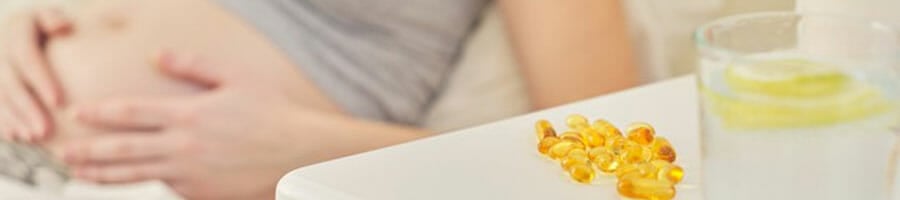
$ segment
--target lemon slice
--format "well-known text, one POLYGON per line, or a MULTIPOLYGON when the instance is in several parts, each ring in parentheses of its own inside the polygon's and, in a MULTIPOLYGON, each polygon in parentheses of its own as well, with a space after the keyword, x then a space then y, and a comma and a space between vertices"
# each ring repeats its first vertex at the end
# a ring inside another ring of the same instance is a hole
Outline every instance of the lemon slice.
POLYGON ((850 84, 843 89, 833 94, 814 98, 778 97, 749 93, 736 93, 728 96, 714 92, 705 88, 701 88, 705 101, 723 122, 728 127, 750 129, 773 128, 793 128, 835 124, 860 119, 889 111, 895 106, 883 96, 880 90, 863 84, 850 84))
POLYGON ((845 74, 836 66, 819 63, 803 59, 783 59, 756 63, 749 65, 734 65, 725 70, 724 78, 726 82, 733 91, 739 93, 754 93, 775 96, 800 97, 809 97, 827 95, 841 91, 850 78, 845 74))

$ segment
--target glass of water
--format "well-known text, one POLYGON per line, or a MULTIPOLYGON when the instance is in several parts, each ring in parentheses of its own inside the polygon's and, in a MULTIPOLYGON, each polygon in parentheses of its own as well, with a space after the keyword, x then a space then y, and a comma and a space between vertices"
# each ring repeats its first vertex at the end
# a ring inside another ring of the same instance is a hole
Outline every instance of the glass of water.
POLYGON ((701 55, 699 73, 702 125, 703 192, 706 200, 766 200, 795 199, 839 200, 856 199, 878 200, 891 198, 897 128, 900 117, 900 79, 898 75, 898 30, 886 24, 836 15, 772 12, 747 14, 723 18, 703 26, 696 32, 695 39, 701 55))

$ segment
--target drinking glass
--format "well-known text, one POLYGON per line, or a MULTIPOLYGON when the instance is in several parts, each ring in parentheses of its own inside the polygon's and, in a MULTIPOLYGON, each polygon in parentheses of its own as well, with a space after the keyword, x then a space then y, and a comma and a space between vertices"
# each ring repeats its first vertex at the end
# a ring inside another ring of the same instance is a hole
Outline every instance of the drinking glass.
POLYGON ((900 79, 898 75, 898 34, 895 28, 883 23, 830 14, 779 12, 745 14, 723 18, 702 26, 694 36, 701 56, 698 74, 701 104, 702 184, 705 200, 764 200, 796 199, 839 200, 858 199, 877 200, 890 198, 895 160, 893 153, 895 147, 900 103, 900 79))

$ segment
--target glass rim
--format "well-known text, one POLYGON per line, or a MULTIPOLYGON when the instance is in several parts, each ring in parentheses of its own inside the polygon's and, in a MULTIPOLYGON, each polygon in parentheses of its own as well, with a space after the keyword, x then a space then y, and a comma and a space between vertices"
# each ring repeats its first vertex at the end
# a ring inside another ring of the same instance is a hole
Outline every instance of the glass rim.
POLYGON ((698 50, 708 49, 717 52, 723 52, 732 55, 738 54, 733 51, 727 49, 714 44, 706 37, 705 33, 714 27, 723 24, 733 24, 739 21, 749 19, 754 19, 766 17, 781 16, 795 16, 799 17, 808 16, 815 16, 839 19, 843 21, 853 22, 861 24, 867 24, 871 27, 878 29, 886 29, 894 32, 898 32, 898 26, 893 25, 879 21, 855 16, 824 12, 820 12, 806 11, 802 12, 792 11, 766 11, 762 12, 755 12, 732 15, 718 18, 703 24, 696 28, 693 34, 693 38, 694 44, 698 50))

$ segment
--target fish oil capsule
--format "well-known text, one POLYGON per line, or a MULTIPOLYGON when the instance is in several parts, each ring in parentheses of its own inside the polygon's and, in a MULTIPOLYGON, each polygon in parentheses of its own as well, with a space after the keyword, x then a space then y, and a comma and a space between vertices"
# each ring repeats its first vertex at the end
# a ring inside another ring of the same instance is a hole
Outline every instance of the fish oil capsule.
POLYGON ((653 153, 653 159, 669 161, 667 162, 672 163, 676 160, 676 153, 674 149, 667 139, 663 137, 656 137, 653 142, 650 146, 653 153))
POLYGON ((619 158, 623 163, 628 164, 644 162, 650 161, 653 157, 652 151, 646 147, 642 146, 636 142, 632 141, 626 141, 622 151, 620 151, 619 158))
POLYGON ((570 129, 574 130, 578 130, 587 128, 589 127, 589 123, 587 118, 581 115, 577 114, 572 114, 566 118, 566 123, 570 129))
POLYGON ((573 149, 569 151, 566 156, 575 156, 579 157, 588 158, 589 157, 587 152, 583 149, 573 149))
POLYGON ((537 137, 539 141, 542 141, 544 138, 549 137, 554 137, 556 136, 556 132, 552 125, 549 121, 545 120, 540 120, 535 123, 535 128, 537 137))
POLYGON ((606 147, 616 156, 620 155, 625 151, 625 147, 628 142, 629 141, 621 137, 613 137, 608 140, 607 145, 606 147))
POLYGON ((613 173, 617 170, 621 163, 613 154, 613 153, 608 150, 604 148, 594 148, 589 154, 591 157, 591 161, 594 167, 605 173, 613 173))
POLYGON ((559 136, 560 139, 564 141, 569 141, 582 144, 583 145, 584 145, 584 141, 580 133, 572 131, 566 131, 559 136))
POLYGON ((656 168, 656 178, 659 180, 668 181, 674 184, 680 183, 684 176, 684 172, 681 167, 663 160, 655 160, 650 163, 656 168))
POLYGON ((595 176, 595 173, 593 169, 588 165, 575 165, 569 168, 568 167, 568 172, 572 179, 576 181, 581 183, 588 184, 592 182, 595 176))
POLYGON ((608 152, 608 149, 607 149, 603 147, 595 147, 587 149, 588 157, 592 158, 596 156, 598 154, 602 152, 608 152))
POLYGON ((598 131, 601 135, 607 138, 608 138, 616 136, 623 136, 620 130, 613 125, 609 122, 605 120, 601 119, 599 119, 594 121, 594 122, 591 126, 594 130, 598 131))
POLYGON ((563 168, 564 169, 568 170, 570 168, 575 165, 587 165, 591 162, 586 152, 582 149, 573 149, 562 159, 560 163, 563 168))
POLYGON ((574 156, 566 156, 560 161, 560 165, 561 165, 563 169, 568 170, 572 167, 578 165, 588 165, 590 164, 590 160, 586 157, 574 156))
POLYGON ((556 137, 545 137, 539 142, 538 146, 538 150, 541 154, 548 155, 550 148, 561 141, 561 140, 556 137))
POLYGON ((630 175, 635 175, 639 176, 643 178, 656 178, 657 170, 654 165, 646 162, 642 162, 644 163, 624 164, 624 163, 615 171, 615 175, 620 179, 624 178, 630 175))
POLYGON ((625 175, 633 173, 640 173, 640 171, 637 171, 638 169, 636 165, 630 164, 624 164, 626 165, 621 165, 614 173, 615 176, 621 179, 622 178, 624 178, 624 174, 625 175))
POLYGON ((568 154, 570 150, 577 149, 583 149, 584 146, 579 143, 575 143, 575 142, 563 140, 553 145, 552 145, 548 151, 548 156, 552 158, 553 159, 558 159, 562 158, 568 154))
POLYGON ((623 196, 630 198, 653 200, 669 200, 674 198, 676 193, 673 183, 648 178, 644 178, 637 176, 630 176, 619 180, 617 187, 618 192, 623 196))
POLYGON ((573 145, 573 149, 580 149, 584 150, 586 149, 586 145, 585 147, 582 143, 574 143, 573 145))
POLYGON ((642 122, 637 122, 639 123, 634 123, 630 125, 626 131, 628 135, 627 138, 630 140, 637 142, 642 145, 649 145, 653 141, 655 136, 655 132, 654 128, 650 125, 642 122))
POLYGON ((582 139, 586 146, 591 147, 599 147, 604 145, 605 143, 605 138, 599 134, 599 132, 595 130, 588 128, 586 129, 581 129, 579 132, 582 139))

